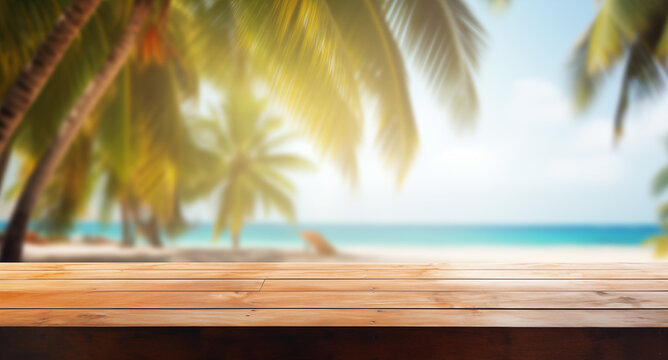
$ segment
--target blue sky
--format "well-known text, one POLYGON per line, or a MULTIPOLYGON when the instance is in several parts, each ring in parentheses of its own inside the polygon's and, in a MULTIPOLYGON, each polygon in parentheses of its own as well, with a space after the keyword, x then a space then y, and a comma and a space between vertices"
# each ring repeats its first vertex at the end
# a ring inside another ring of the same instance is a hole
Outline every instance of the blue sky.
MULTIPOLYGON (((665 138, 668 133, 668 97, 662 97, 630 108, 626 135, 618 149, 611 146, 612 118, 620 81, 619 70, 610 76, 604 91, 588 112, 581 114, 574 113, 569 88, 567 63, 574 44, 595 16, 598 6, 595 0, 514 0, 506 11, 500 13, 490 10, 487 1, 469 0, 468 4, 489 33, 487 48, 483 54, 477 83, 481 100, 481 112, 476 129, 462 133, 452 127, 446 110, 436 102, 420 73, 409 67, 411 90, 421 141, 419 154, 402 188, 396 188, 394 175, 383 167, 373 143, 373 129, 366 131, 368 135, 360 155, 360 185, 353 190, 332 165, 314 155, 320 169, 312 173, 292 175, 299 193, 295 197, 298 220, 304 222, 387 223, 490 223, 496 224, 537 223, 647 223, 655 222, 655 211, 658 201, 649 191, 653 176, 668 160, 665 138)), ((186 214, 191 220, 211 221, 218 208, 218 199, 214 196, 188 208, 186 214)), ((281 221, 275 214, 258 217, 258 221, 281 221)), ((308 142, 295 146, 308 154, 313 152, 308 142)), ((6 203, 0 209, 0 215, 8 216, 11 205, 6 203)), ((205 91, 203 98, 216 99, 217 94, 205 91)), ((88 218, 96 218, 95 205, 88 218)))
MULTIPOLYGON (((611 147, 611 121, 619 84, 619 72, 610 75, 606 88, 590 110, 583 114, 574 114, 569 89, 567 62, 574 44, 596 14, 597 4, 592 0, 515 0, 507 11, 499 14, 490 10, 486 1, 467 2, 489 33, 488 46, 483 56, 478 82, 481 99, 481 115, 475 130, 460 134, 449 125, 447 113, 432 97, 419 73, 409 69, 412 78, 411 87, 421 138, 419 155, 403 187, 397 190, 392 174, 384 169, 369 137, 361 154, 361 185, 352 191, 331 165, 323 161, 319 172, 294 176, 299 193, 296 199, 299 220, 303 222, 488 223, 638 223, 655 221, 656 200, 649 192, 652 177, 668 159, 663 140, 668 129, 664 118, 668 111, 668 99, 662 98, 632 108, 629 114, 627 134, 618 149, 611 147)), ((204 219, 210 217, 211 207, 200 203, 194 216, 204 219)))

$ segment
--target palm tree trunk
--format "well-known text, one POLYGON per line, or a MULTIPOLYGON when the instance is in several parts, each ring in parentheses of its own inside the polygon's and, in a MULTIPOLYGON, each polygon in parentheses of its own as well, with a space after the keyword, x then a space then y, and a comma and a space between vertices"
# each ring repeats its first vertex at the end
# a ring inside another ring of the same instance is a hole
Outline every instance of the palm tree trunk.
POLYGON ((11 156, 11 146, 9 146, 4 149, 0 155, 0 195, 2 194, 2 190, 9 163, 9 160, 11 156))
POLYGON ((157 220, 153 214, 152 214, 147 223, 147 237, 151 246, 161 248, 162 244, 160 233, 160 231, 157 220))
POLYGON ((74 0, 69 7, 56 23, 44 42, 40 45, 31 61, 8 90, 0 106, 0 153, 6 148, 14 131, 31 105, 37 97, 45 84, 76 36, 80 31, 98 6, 102 0, 74 0))
POLYGON ((131 212, 128 204, 122 202, 121 205, 122 231, 122 246, 127 247, 134 246, 135 242, 135 234, 131 212))
POLYGON ((5 234, 0 255, 0 262, 21 261, 23 240, 31 214, 41 193, 50 177, 62 159, 81 126, 100 99, 115 77, 132 50, 137 36, 150 12, 152 0, 135 0, 131 16, 117 44, 85 92, 62 125, 56 137, 33 171, 15 207, 5 234))
POLYGON ((148 241, 151 246, 156 247, 162 247, 162 244, 159 227, 156 218, 152 213, 147 220, 142 219, 138 213, 134 212, 133 214, 135 223, 142 236, 148 241))

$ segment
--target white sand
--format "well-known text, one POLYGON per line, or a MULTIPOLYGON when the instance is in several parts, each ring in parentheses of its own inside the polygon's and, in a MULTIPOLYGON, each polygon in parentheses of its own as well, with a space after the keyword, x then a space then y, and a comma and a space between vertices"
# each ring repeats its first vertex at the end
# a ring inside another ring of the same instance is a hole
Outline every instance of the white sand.
POLYGON ((431 262, 641 262, 668 261, 668 259, 657 259, 653 256, 652 249, 647 247, 603 246, 512 246, 409 248, 387 247, 349 247, 341 249, 337 256, 323 257, 309 251, 270 249, 243 249, 236 251, 221 247, 184 247, 170 246, 159 249, 141 246, 130 248, 124 248, 114 245, 59 244, 45 246, 27 245, 24 252, 24 261, 94 262, 99 261, 179 261, 242 261, 253 262, 276 261, 311 262, 408 262, 412 263, 431 262))

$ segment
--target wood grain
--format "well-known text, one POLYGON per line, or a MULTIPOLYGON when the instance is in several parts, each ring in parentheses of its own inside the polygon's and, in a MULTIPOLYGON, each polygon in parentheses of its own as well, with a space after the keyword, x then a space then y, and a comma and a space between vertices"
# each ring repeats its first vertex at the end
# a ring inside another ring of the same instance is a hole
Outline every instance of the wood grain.
POLYGON ((57 292, 80 291, 259 291, 263 284, 263 280, 259 279, 246 280, 240 279, 231 280, 227 279, 185 280, 167 280, 163 279, 153 280, 116 280, 112 279, 90 280, 51 280, 0 280, 0 293, 6 291, 48 291, 57 292))
POLYGON ((657 269, 668 270, 668 261, 655 261, 657 262, 633 263, 602 262, 580 263, 502 263, 480 262, 428 263, 321 263, 297 262, 264 262, 254 263, 232 262, 198 262, 194 263, 184 262, 171 262, 127 263, 117 262, 95 263, 66 263, 22 262, 1 264, 4 270, 47 271, 54 270, 60 271, 69 270, 148 270, 152 269, 157 270, 262 270, 280 269, 305 270, 319 269, 324 270, 351 269, 466 269, 478 270, 521 269, 537 269, 549 270, 553 269, 572 270, 581 270, 588 269, 592 270, 657 269))
POLYGON ((668 291, 668 280, 617 280, 613 279, 599 280, 558 280, 546 279, 518 280, 498 279, 494 280, 458 279, 404 279, 400 281, 392 279, 341 280, 337 279, 326 280, 298 279, 267 279, 262 287, 262 291, 416 291, 528 291, 617 291, 668 291))
POLYGON ((251 263, 139 263, 135 264, 111 263, 35 264, 0 264, 0 326, 354 326, 493 326, 516 327, 528 326, 549 327, 668 327, 668 267, 662 263, 639 264, 365 264, 251 263))
POLYGON ((597 269, 570 270, 556 269, 551 270, 517 269, 482 270, 468 269, 315 269, 306 270, 286 269, 251 270, 129 270, 122 269, 96 270, 32 271, 10 270, 0 270, 0 279, 383 279, 426 279, 430 278, 443 279, 668 279, 668 268, 650 269, 603 270, 597 269))
POLYGON ((294 308, 373 308, 401 308, 405 309, 424 308, 452 308, 547 309, 668 309, 668 292, 491 292, 313 292, 71 292, 51 292, 6 291, 0 293, 0 308, 191 308, 270 308, 275 309, 294 308))
POLYGON ((478 327, 500 326, 507 327, 668 327, 668 310, 530 310, 418 309, 409 310, 401 309, 210 309, 106 309, 99 310, 83 309, 0 309, 0 317, 3 326, 95 326, 116 327, 153 326, 253 326, 261 327, 270 326, 370 326, 447 327, 457 326, 478 327))

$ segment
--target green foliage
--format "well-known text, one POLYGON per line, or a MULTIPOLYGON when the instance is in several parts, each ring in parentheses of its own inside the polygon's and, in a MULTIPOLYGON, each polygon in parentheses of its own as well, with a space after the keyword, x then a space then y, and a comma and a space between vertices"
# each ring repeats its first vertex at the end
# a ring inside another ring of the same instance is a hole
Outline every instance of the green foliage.
MULTIPOLYGON (((631 0, 606 0, 601 3, 601 8, 590 27, 576 46, 572 61, 574 95, 576 107, 582 110, 589 106, 599 91, 607 75, 618 65, 624 67, 620 92, 614 116, 614 137, 617 141, 623 134, 626 115, 633 100, 646 98, 660 93, 665 87, 665 77, 666 57, 668 53, 668 3, 660 0, 635 1, 631 0)), ((668 256, 668 236, 660 235, 649 238, 646 243, 655 246, 656 256, 668 256)), ((656 176, 652 189, 657 196, 664 191, 668 185, 668 166, 656 176)), ((665 229, 668 225, 668 204, 664 204, 657 209, 660 220, 665 229)))
MULTIPOLYGON (((277 2, 258 0, 234 1, 191 1, 185 3, 202 18, 193 43, 211 45, 210 51, 222 62, 240 56, 248 60, 269 85, 270 95, 315 143, 320 152, 332 159, 353 183, 357 177, 356 154, 362 138, 362 99, 370 99, 376 105, 377 141, 381 154, 396 174, 399 184, 406 175, 415 156, 418 143, 417 128, 408 91, 405 58, 411 58, 423 72, 437 95, 438 100, 452 110, 452 120, 457 123, 470 123, 477 111, 478 101, 473 79, 484 34, 480 25, 461 0, 366 0, 354 1, 312 0, 306 1, 288 0, 277 2), (206 31, 217 33, 220 40, 216 46, 206 40, 206 31)), ((218 74, 223 81, 228 81, 231 67, 206 65, 209 74, 218 74)))
POLYGON ((668 166, 666 166, 655 176, 653 184, 653 194, 658 195, 665 191, 668 186, 668 166))
MULTIPOLYGON (((406 61, 413 61, 427 78, 439 101, 450 109, 454 123, 472 123, 479 105, 473 80, 484 35, 482 28, 461 0, 362 0, 358 1, 308 0, 267 1, 263 0, 158 0, 138 43, 135 56, 128 61, 51 180, 38 209, 45 226, 58 232, 67 227, 91 203, 95 189, 101 189, 104 217, 108 218, 116 203, 136 214, 147 213, 167 229, 182 228, 181 205, 210 194, 218 186, 223 196, 215 232, 228 228, 237 236, 246 220, 255 214, 256 203, 277 211, 292 221, 295 216, 290 194, 295 190, 283 171, 309 168, 311 163, 296 155, 277 151, 295 135, 280 132, 281 121, 268 116, 264 110, 269 102, 278 104, 302 133, 314 141, 317 151, 335 162, 352 183, 357 177, 357 155, 364 125, 362 102, 374 103, 378 148, 400 183, 410 168, 418 146, 417 126, 408 89, 406 61), (185 101, 196 101, 201 77, 227 94, 220 123, 183 116, 182 106, 185 101), (257 76, 268 92, 267 98, 255 98, 250 85, 258 79, 239 79, 239 73, 257 76)), ((17 131, 13 145, 21 162, 18 189, 59 128, 61 122, 104 61, 129 16, 132 0, 104 1, 63 58, 17 131)), ((0 90, 5 90, 37 48, 66 4, 67 0, 35 1, 8 0, 0 3, 0 90)))
POLYGON ((660 258, 668 256, 668 235, 656 235, 658 236, 653 236, 645 240, 644 244, 649 246, 653 246, 654 250, 654 253, 657 258, 660 258))
MULTIPOLYGON (((654 236, 646 240, 645 243, 654 246, 655 250, 655 255, 658 257, 662 257, 668 255, 668 235, 663 234, 661 235, 654 236)), ((662 194, 668 187, 668 166, 662 169, 655 177, 653 185, 653 193, 658 196, 662 194)), ((657 210, 659 221, 665 233, 668 233, 668 201, 660 205, 657 210)))
POLYGON ((668 2, 657 0, 638 1, 626 0, 604 0, 594 21, 576 46, 572 62, 575 103, 578 109, 584 109, 590 105, 605 78, 616 66, 622 64, 624 70, 620 94, 614 117, 614 134, 617 139, 623 134, 624 121, 629 105, 633 99, 642 99, 655 94, 663 90, 665 83, 662 66, 665 66, 668 37, 666 33, 666 20, 668 16, 668 2))
POLYGON ((247 78, 240 77, 238 82, 228 91, 222 112, 217 114, 217 119, 222 123, 217 136, 219 140, 219 166, 220 176, 217 180, 221 183, 220 196, 220 207, 215 221, 213 239, 217 240, 224 229, 229 229, 233 239, 239 239, 244 223, 255 215, 258 205, 262 205, 266 212, 275 210, 291 222, 296 220, 295 210, 289 195, 295 192, 294 184, 283 174, 287 171, 311 169, 313 166, 309 160, 298 155, 285 152, 280 149, 293 137, 278 130, 280 121, 267 115, 265 99, 257 97, 253 92, 247 78))

